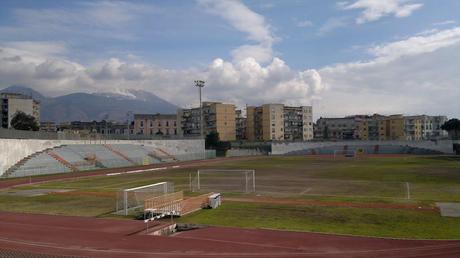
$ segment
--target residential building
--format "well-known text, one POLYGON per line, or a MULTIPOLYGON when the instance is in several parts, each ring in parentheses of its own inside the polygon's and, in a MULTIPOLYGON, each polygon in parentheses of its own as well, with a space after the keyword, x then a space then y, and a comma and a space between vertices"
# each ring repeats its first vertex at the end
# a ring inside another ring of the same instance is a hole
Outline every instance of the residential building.
POLYGON ((375 114, 371 116, 366 115, 356 116, 354 117, 358 118, 358 135, 357 139, 364 140, 378 140, 380 139, 379 128, 379 121, 385 118, 386 117, 378 114, 375 114))
POLYGON ((177 114, 134 114, 134 134, 147 135, 160 135, 165 136, 174 135, 174 136, 178 135, 177 122, 177 114))
POLYGON ((248 140, 255 141, 280 141, 287 140, 291 141, 296 140, 309 140, 313 139, 312 106, 301 106, 297 107, 289 106, 285 106, 282 104, 265 104, 261 106, 247 106, 247 134, 248 140))
POLYGON ((302 106, 296 107, 288 106, 284 106, 284 140, 312 140, 314 135, 313 130, 312 106, 302 106))
POLYGON ((235 117, 236 129, 235 127, 236 133, 236 139, 239 140, 243 140, 247 139, 246 126, 247 128, 247 118, 242 115, 242 110, 236 110, 235 113, 235 117))
POLYGON ((379 140, 383 141, 386 140, 406 140, 405 125, 405 120, 403 116, 398 114, 399 115, 393 115, 387 116, 382 119, 379 120, 379 140))
MULTIPOLYGON (((202 102, 203 109, 203 113, 202 117, 203 121, 203 130, 204 136, 212 132, 217 132, 221 141, 232 141, 236 140, 236 131, 235 108, 234 104, 225 104, 218 102, 202 102)), ((179 109, 177 113, 178 126, 179 134, 186 136, 200 136, 201 131, 200 114, 200 108, 183 109, 179 109)))
POLYGON ((263 141, 284 140, 284 105, 280 104, 266 104, 257 107, 251 106, 247 106, 247 126, 248 140, 253 141, 263 141))
POLYGON ((321 118, 317 120, 315 130, 315 139, 332 140, 348 140, 359 139, 359 126, 363 119, 358 116, 349 116, 351 117, 337 118, 321 118))
POLYGON ((40 122, 40 131, 51 132, 56 132, 58 127, 55 122, 40 122))
POLYGON ((423 135, 422 134, 422 127, 423 117, 421 116, 406 116, 405 118, 404 116, 405 124, 405 130, 406 140, 411 140, 409 141, 417 140, 421 140, 423 135))
POLYGON ((1 127, 6 128, 11 128, 11 120, 13 119, 17 112, 22 112, 28 115, 32 115, 36 120, 39 124, 40 116, 40 103, 32 98, 28 96, 22 94, 14 93, 1 93, 0 96, 1 111, 0 114, 1 123, 1 127))
POLYGON ((102 120, 103 121, 75 121, 63 123, 57 125, 57 131, 61 131, 68 132, 76 134, 84 135, 91 134, 98 134, 107 135, 105 134, 119 135, 128 134, 128 125, 124 123, 119 123, 102 120))
POLYGON ((421 130, 420 134, 420 139, 429 140, 433 139, 446 138, 447 136, 447 132, 441 129, 441 126, 448 120, 446 116, 434 116, 422 115, 419 115, 415 116, 409 116, 405 117, 407 121, 408 120, 416 120, 420 121, 420 130, 421 130))

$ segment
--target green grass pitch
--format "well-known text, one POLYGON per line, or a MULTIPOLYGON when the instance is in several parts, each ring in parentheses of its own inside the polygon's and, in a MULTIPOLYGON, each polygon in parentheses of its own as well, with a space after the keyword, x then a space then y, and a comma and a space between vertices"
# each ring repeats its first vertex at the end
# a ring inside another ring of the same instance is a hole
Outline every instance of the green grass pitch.
MULTIPOLYGON (((434 206, 434 202, 460 202, 460 157, 432 156, 370 157, 359 159, 331 159, 319 157, 281 156, 270 156, 237 161, 229 160, 187 169, 180 168, 176 169, 115 176, 105 176, 56 181, 6 190, 0 192, 0 210, 22 212, 88 216, 98 217, 111 215, 115 208, 116 192, 121 189, 150 184, 163 181, 173 181, 177 190, 185 190, 189 196, 189 173, 195 173, 197 169, 256 169, 257 190, 255 194, 243 194, 235 192, 224 193, 224 197, 249 198, 256 195, 294 200, 314 200, 324 202, 376 203, 434 206), (32 197, 17 196, 5 193, 25 189, 69 189, 70 193, 56 193, 32 197)), ((180 218, 184 222, 230 226, 280 229, 391 237, 418 238, 460 239, 460 218, 445 218, 434 212, 411 210, 368 208, 329 207, 241 202, 225 202, 221 208, 214 210, 205 210, 180 218)))

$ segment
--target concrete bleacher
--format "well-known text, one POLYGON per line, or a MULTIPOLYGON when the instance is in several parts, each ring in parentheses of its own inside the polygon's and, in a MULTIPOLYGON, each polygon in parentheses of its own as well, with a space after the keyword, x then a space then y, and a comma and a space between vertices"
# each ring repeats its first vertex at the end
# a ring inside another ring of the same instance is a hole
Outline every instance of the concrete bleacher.
POLYGON ((306 155, 310 154, 327 155, 332 155, 341 151, 355 151, 362 150, 366 154, 410 154, 425 155, 436 154, 436 152, 432 150, 420 148, 416 148, 405 145, 391 145, 380 144, 376 145, 366 145, 338 146, 334 146, 320 147, 301 150, 293 151, 286 154, 289 155, 306 155))
POLYGON ((127 160, 124 159, 114 153, 101 144, 93 144, 91 145, 71 145, 67 146, 68 148, 82 156, 85 157, 94 155, 96 162, 96 167, 106 168, 121 167, 132 166, 133 164, 127 160))
POLYGON ((140 145, 122 144, 111 144, 110 146, 114 149, 118 151, 127 157, 131 160, 136 162, 140 164, 154 164, 159 163, 162 161, 149 155, 149 150, 140 145))
POLYGON ((48 174, 63 173, 70 172, 71 170, 50 156, 45 152, 36 155, 27 160, 23 164, 13 171, 9 177, 16 177, 31 176, 48 174))
POLYGON ((57 173, 75 172, 105 168, 126 167, 130 166, 156 164, 166 162, 174 162, 186 160, 193 160, 206 158, 202 152, 192 152, 186 149, 181 151, 179 147, 175 146, 171 148, 167 148, 160 146, 137 144, 123 144, 114 143, 110 144, 74 144, 55 146, 33 154, 26 157, 11 167, 8 172, 3 175, 3 177, 18 177, 57 173), (170 154, 170 152, 181 153, 177 156, 170 154))

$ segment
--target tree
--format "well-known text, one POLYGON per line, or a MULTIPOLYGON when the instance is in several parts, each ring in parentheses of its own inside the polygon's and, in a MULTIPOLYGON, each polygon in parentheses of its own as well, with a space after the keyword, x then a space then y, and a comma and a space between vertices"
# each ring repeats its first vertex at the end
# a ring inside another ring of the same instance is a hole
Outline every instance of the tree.
POLYGON ((230 142, 224 141, 220 141, 218 132, 210 132, 207 136, 206 134, 205 143, 205 148, 208 149, 215 149, 216 151, 217 156, 225 156, 227 150, 231 148, 231 146, 230 142))
POLYGON ((14 129, 19 130, 39 131, 39 127, 37 122, 34 116, 25 114, 24 112, 18 111, 16 113, 11 121, 11 125, 14 129))
POLYGON ((451 119, 444 123, 441 127, 442 130, 448 131, 449 134, 453 140, 457 140, 460 139, 460 120, 455 118, 453 119, 451 119))
POLYGON ((220 141, 219 134, 218 132, 213 131, 206 135, 205 142, 205 148, 208 149, 212 149, 216 148, 219 144, 220 141))

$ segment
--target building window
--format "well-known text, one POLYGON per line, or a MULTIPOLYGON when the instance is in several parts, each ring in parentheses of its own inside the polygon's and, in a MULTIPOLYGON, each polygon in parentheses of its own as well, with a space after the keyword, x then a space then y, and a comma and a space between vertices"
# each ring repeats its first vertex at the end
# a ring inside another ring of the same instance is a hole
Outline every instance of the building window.
POLYGON ((169 125, 169 121, 166 121, 166 127, 170 126, 169 125))
POLYGON ((140 121, 140 127, 143 127, 144 126, 144 122, 142 121, 140 121))

